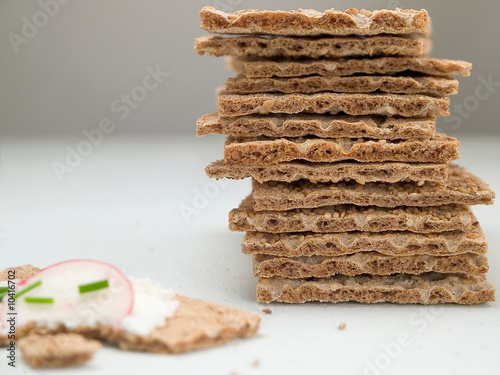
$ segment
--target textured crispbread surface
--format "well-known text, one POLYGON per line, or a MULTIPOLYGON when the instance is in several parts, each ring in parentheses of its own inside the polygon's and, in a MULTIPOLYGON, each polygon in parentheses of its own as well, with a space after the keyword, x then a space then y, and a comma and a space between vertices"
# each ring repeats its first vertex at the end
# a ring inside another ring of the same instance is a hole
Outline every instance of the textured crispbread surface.
POLYGON ((395 207, 400 206, 432 206, 456 203, 469 205, 484 204, 492 204, 495 194, 486 183, 463 168, 451 164, 449 171, 448 181, 444 184, 426 183, 419 187, 417 183, 370 183, 363 185, 353 182, 327 183, 314 184, 303 180, 287 184, 279 182, 268 182, 261 184, 254 181, 253 190, 254 209, 259 211, 266 210, 275 210, 280 211, 301 208, 312 208, 344 204, 352 204, 363 206, 395 207))
POLYGON ((293 11, 243 10, 233 13, 219 11, 212 7, 207 6, 200 11, 200 27, 208 32, 223 34, 263 34, 305 36, 336 35, 366 35, 389 34, 400 35, 411 34, 430 35, 430 18, 426 10, 410 10, 402 9, 390 10, 384 9, 371 12, 364 9, 359 10, 352 8, 345 11, 340 11, 332 9, 321 12, 310 9, 301 9, 293 11))
POLYGON ((313 162, 333 162, 347 160, 353 160, 363 162, 382 162, 386 161, 440 163, 445 163, 459 158, 458 148, 460 144, 456 138, 437 133, 434 137, 428 140, 377 140, 361 138, 356 139, 348 138, 327 139, 323 138, 279 138, 257 137, 240 137, 228 136, 224 147, 224 160, 227 164, 250 165, 273 164, 295 160, 303 160, 313 162))
POLYGON ((381 94, 377 93, 364 94, 354 93, 348 94, 332 93, 302 94, 254 94, 240 95, 228 94, 222 90, 218 97, 218 104, 219 114, 223 116, 238 116, 252 114, 284 113, 289 114, 304 113, 331 114, 344 113, 350 115, 372 115, 414 117, 426 117, 447 116, 450 103, 449 98, 435 97, 420 95, 381 94))
POLYGON ((219 179, 223 178, 240 179, 251 177, 260 183, 270 181, 292 182, 302 179, 308 180, 314 183, 321 182, 336 182, 352 180, 362 184, 369 182, 386 182, 415 181, 421 183, 428 181, 437 182, 445 182, 447 178, 447 164, 425 163, 404 163, 396 162, 374 163, 343 162, 327 163, 314 163, 302 161, 286 162, 282 163, 251 166, 233 165, 227 164, 221 160, 212 163, 204 169, 209 177, 219 179))
POLYGON ((207 54, 215 56, 255 56, 269 58, 332 58, 370 56, 401 56, 414 57, 423 56, 431 52, 432 45, 431 40, 426 38, 409 38, 393 36, 374 36, 369 38, 349 37, 314 38, 298 37, 280 37, 244 36, 230 37, 204 36, 195 40, 195 49, 200 55, 207 54))
POLYGON ((261 319, 259 315, 230 307, 185 297, 178 296, 181 303, 173 318, 168 319, 166 326, 155 330, 146 339, 133 335, 121 335, 119 339, 119 345, 121 349, 162 353, 179 353, 221 345, 239 337, 248 337, 257 333, 261 319))
POLYGON ((252 115, 237 117, 221 117, 216 112, 202 116, 197 122, 197 135, 202 136, 212 134, 220 134, 251 137, 259 136, 280 137, 299 137, 311 135, 323 138, 365 138, 382 139, 429 139, 435 134, 436 124, 435 119, 427 118, 398 118, 371 116, 334 116, 312 115, 276 115, 272 116, 252 115))
POLYGON ((227 66, 232 69, 249 78, 284 77, 296 77, 316 75, 328 77, 333 76, 349 76, 355 74, 375 74, 382 75, 406 72, 410 72, 435 76, 447 76, 452 75, 469 76, 472 64, 464 61, 443 59, 425 58, 391 57, 386 57, 367 59, 346 59, 282 60, 272 60, 253 58, 239 58, 229 57, 227 61, 227 66))
POLYGON ((420 233, 432 233, 450 231, 464 231, 469 230, 476 219, 468 206, 462 205, 450 205, 430 207, 403 207, 392 208, 346 205, 342 205, 312 209, 297 209, 289 211, 253 211, 253 201, 251 195, 241 203, 240 207, 232 210, 229 214, 229 229, 233 231, 253 231, 273 233, 304 232, 327 233, 362 231, 366 232, 405 231, 420 233))
POLYGON ((319 76, 276 78, 249 78, 239 75, 226 81, 225 91, 229 94, 281 93, 287 94, 296 93, 311 94, 323 92, 352 93, 367 93, 378 92, 398 94, 419 94, 437 96, 443 96, 454 95, 458 93, 458 82, 455 78, 443 77, 417 76, 371 76, 327 77, 319 76))
MULTIPOLYGON (((87 338, 94 339, 118 346, 122 349, 158 353, 179 353, 221 345, 236 338, 252 336, 257 333, 261 319, 260 315, 213 303, 177 295, 180 304, 173 317, 166 320, 165 326, 155 329, 147 338, 119 331, 107 326, 88 327, 82 326, 70 329, 62 325, 53 329, 37 326, 31 322, 25 326, 16 328, 16 338, 22 338, 32 334, 38 334, 45 335, 61 333, 74 333, 79 334, 87 338)), ((0 346, 5 346, 10 342, 6 337, 0 337, 0 346)), ((0 282, 7 279, 0 278, 0 282)), ((5 270, 1 274, 6 274, 5 270)))
MULTIPOLYGON (((124 350, 141 351, 156 353, 180 353, 217 346, 228 342, 236 338, 253 336, 258 330, 261 319, 260 315, 213 303, 177 295, 180 304, 173 317, 166 320, 165 326, 156 329, 146 337, 139 336, 121 331, 117 331, 110 327, 105 326, 91 327, 80 326, 72 329, 62 326, 53 329, 49 329, 30 324, 24 327, 18 327, 16 334, 19 339, 31 334, 76 333, 88 338, 94 339, 115 345, 124 350)), ((7 337, 0 337, 0 346, 5 346, 8 342, 7 337)))
POLYGON ((366 252, 350 255, 331 257, 320 256, 304 257, 277 257, 265 255, 254 255, 254 276, 259 277, 310 278, 308 277, 320 278, 338 275, 353 276, 365 274, 376 275, 390 275, 398 273, 413 274, 417 275, 428 272, 451 273, 456 273, 472 275, 485 274, 488 270, 488 261, 486 256, 468 253, 464 254, 445 256, 415 255, 394 257, 373 252, 366 252))
POLYGON ((419 275, 412 275, 402 274, 387 276, 362 275, 358 276, 343 276, 339 275, 327 278, 315 279, 260 278, 257 287, 257 301, 269 303, 274 301, 292 303, 302 303, 310 301, 331 302, 343 302, 350 301, 364 303, 373 303, 388 302, 402 304, 438 304, 445 303, 474 304, 486 302, 491 302, 495 300, 495 288, 487 281, 485 275, 470 276, 430 273, 419 275))
POLYGON ((19 340, 18 346, 22 354, 23 360, 30 366, 34 368, 58 368, 79 366, 92 359, 93 355, 101 346, 100 342, 93 340, 89 340, 78 334, 63 333, 52 335, 29 335, 19 340))
POLYGON ((476 223, 464 232, 458 231, 426 234, 402 231, 388 232, 366 232, 312 233, 308 232, 300 233, 281 233, 247 232, 242 245, 242 251, 246 254, 260 254, 287 257, 315 256, 316 255, 333 257, 371 251, 376 251, 382 254, 392 256, 427 255, 439 256, 463 254, 467 253, 484 254, 487 250, 487 241, 478 223, 476 223))

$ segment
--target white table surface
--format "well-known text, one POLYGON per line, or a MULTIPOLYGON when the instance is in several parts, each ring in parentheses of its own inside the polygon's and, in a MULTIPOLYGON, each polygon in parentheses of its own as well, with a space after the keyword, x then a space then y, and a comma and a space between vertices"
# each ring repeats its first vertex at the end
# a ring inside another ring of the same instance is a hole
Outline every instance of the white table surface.
MULTIPOLYGON (((86 366, 72 370, 71 374, 241 374, 441 374, 500 374, 500 302, 477 306, 449 306, 439 307, 353 304, 259 305, 254 298, 255 281, 251 274, 251 258, 240 253, 241 234, 227 231, 227 214, 250 190, 250 181, 231 181, 187 223, 179 212, 179 204, 191 205, 195 189, 201 190, 214 183, 202 172, 205 165, 221 156, 223 139, 219 137, 123 137, 118 132, 109 135, 75 170, 59 183, 51 167, 52 161, 64 161, 67 145, 74 148, 84 137, 64 138, 5 138, 1 139, 0 197, 1 268, 29 263, 42 267, 67 259, 92 258, 115 264, 131 276, 148 277, 182 294, 225 304, 259 313, 265 307, 272 308, 272 315, 264 315, 260 333, 254 338, 236 341, 218 348, 181 355, 155 355, 125 352, 106 347, 86 366), (406 335, 407 344, 399 350, 395 347, 400 335, 406 335), (342 331, 337 328, 340 322, 346 322, 347 328, 342 331), (377 363, 380 370, 369 369, 369 363, 377 363), (383 346, 393 348, 392 358, 383 346)), ((496 191, 500 192, 499 160, 500 156, 499 138, 462 137, 461 163, 488 181, 496 191)), ((475 208, 490 243, 490 281, 500 287, 500 209, 498 205, 475 208)), ((0 362, 1 374, 58 374, 62 371, 35 371, 27 368, 18 360, 16 370, 6 370, 6 358, 2 353, 0 362)))

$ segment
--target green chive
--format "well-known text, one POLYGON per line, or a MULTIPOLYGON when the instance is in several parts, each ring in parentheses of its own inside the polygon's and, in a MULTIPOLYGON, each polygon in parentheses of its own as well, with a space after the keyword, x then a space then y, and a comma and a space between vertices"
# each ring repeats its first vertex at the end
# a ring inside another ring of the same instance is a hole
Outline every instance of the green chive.
POLYGON ((7 293, 9 291, 9 287, 0 287, 0 294, 7 293))
POLYGON ((108 280, 103 280, 97 282, 81 285, 79 287, 79 292, 82 294, 107 288, 109 287, 109 283, 108 280))
POLYGON ((48 304, 52 304, 54 303, 54 299, 53 298, 49 298, 31 297, 25 297, 25 302, 28 303, 48 304))
POLYGON ((15 299, 37 287, 41 285, 42 283, 42 281, 40 280, 38 281, 33 283, 24 288, 15 294, 13 297, 15 299))
POLYGON ((0 304, 2 301, 4 296, 5 296, 9 293, 0 293, 0 304))

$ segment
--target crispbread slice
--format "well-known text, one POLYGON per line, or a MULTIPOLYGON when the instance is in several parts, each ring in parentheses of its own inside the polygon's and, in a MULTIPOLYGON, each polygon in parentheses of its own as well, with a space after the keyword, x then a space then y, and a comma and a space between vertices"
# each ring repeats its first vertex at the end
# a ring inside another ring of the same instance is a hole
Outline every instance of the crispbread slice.
POLYGON ((363 303, 373 303, 388 302, 402 304, 440 304, 445 303, 474 304, 486 302, 491 302, 495 300, 495 288, 487 281, 485 276, 471 276, 430 273, 419 275, 412 275, 402 274, 387 276, 362 275, 353 277, 337 275, 329 278, 315 279, 260 278, 257 287, 257 301, 266 303, 273 302, 302 303, 310 301, 331 302, 342 302, 351 301, 363 303))
POLYGON ((80 335, 76 334, 70 334, 60 333, 53 335, 39 335, 33 334, 19 340, 18 346, 22 354, 23 360, 30 366, 34 368, 59 368, 79 366, 92 359, 93 355, 101 346, 100 342, 87 339, 80 335))
POLYGON ((334 162, 348 160, 354 160, 362 162, 391 162, 395 161, 406 162, 445 163, 459 158, 458 148, 460 144, 456 138, 437 133, 434 137, 428 140, 384 140, 341 138, 334 139, 314 138, 279 138, 257 137, 240 137, 228 136, 224 147, 224 160, 226 164, 252 165, 273 164, 295 160, 303 160, 313 162, 334 162))
POLYGON ((226 80, 225 91, 229 94, 281 93, 287 94, 296 93, 311 94, 323 92, 352 93, 366 93, 379 92, 397 94, 419 94, 437 96, 443 96, 454 95, 458 93, 458 82, 455 78, 443 77, 419 76, 370 76, 328 77, 318 76, 275 78, 248 78, 241 75, 226 80))
POLYGON ((222 34, 263 34, 305 36, 338 35, 370 35, 385 34, 402 35, 411 34, 430 35, 430 18, 426 9, 419 10, 403 9, 389 10, 385 9, 372 11, 360 10, 352 8, 345 11, 340 11, 332 9, 321 12, 310 9, 301 9, 294 11, 243 10, 233 13, 219 11, 212 7, 206 6, 200 11, 200 27, 208 32, 222 34))
MULTIPOLYGON (((178 295, 176 297, 180 303, 173 317, 166 319, 165 326, 156 329, 146 337, 131 334, 106 326, 91 327, 87 326, 73 327, 66 327, 62 324, 56 327, 41 327, 31 322, 24 326, 16 326, 16 338, 20 339, 32 334, 47 335, 65 333, 75 333, 93 339, 119 346, 121 349, 159 353, 177 353, 217 346, 236 338, 253 336, 258 330, 261 319, 260 315, 221 305, 178 295)), ((29 277, 28 271, 35 273, 35 268, 31 266, 26 266, 15 269, 23 272, 24 277, 29 277)), ((11 341, 5 336, 0 336, 0 346, 6 346, 11 341)), ((6 281, 7 269, 0 273, 0 281, 6 281)))
POLYGON ((253 256, 254 264, 254 276, 259 277, 310 278, 308 277, 320 278, 338 275, 354 276, 363 274, 380 275, 390 275, 398 273, 413 274, 417 275, 428 272, 455 273, 474 275, 484 274, 489 270, 487 256, 468 253, 456 255, 444 256, 417 255, 395 257, 384 255, 374 252, 366 252, 349 255, 330 257, 321 256, 303 257, 278 257, 266 255, 257 255, 253 256))
POLYGON ((427 183, 421 186, 415 183, 370 183, 363 185, 353 182, 327 183, 313 184, 307 181, 301 180, 287 184, 279 182, 267 182, 260 184, 254 181, 253 190, 254 209, 259 211, 266 210, 282 211, 298 208, 312 208, 344 204, 352 204, 363 206, 395 207, 400 206, 432 206, 456 203, 469 205, 484 204, 492 204, 495 194, 486 183, 463 168, 451 164, 447 183, 443 184, 427 183))
POLYGON ((436 126, 435 118, 399 118, 371 116, 332 116, 300 114, 296 115, 275 115, 271 116, 253 115, 234 117, 221 117, 216 112, 202 116, 197 122, 197 135, 202 136, 212 134, 220 134, 249 137, 261 136, 278 137, 299 137, 311 135, 323 138, 359 138, 363 137, 377 139, 428 139, 434 137, 436 126))
POLYGON ((240 231, 278 233, 303 232, 328 233, 362 231, 366 232, 405 231, 419 233, 432 233, 450 231, 468 231, 477 220, 468 206, 455 204, 431 207, 409 207, 385 208, 381 207, 344 205, 311 209, 297 209, 289 211, 254 211, 253 206, 253 200, 250 195, 242 202, 240 206, 229 213, 229 229, 233 231, 240 231))
POLYGON ((473 64, 463 61, 446 59, 397 57, 386 57, 367 59, 335 59, 283 60, 272 60, 246 57, 246 58, 227 57, 227 66, 248 78, 283 77, 292 77, 311 76, 315 75, 328 77, 335 76, 349 76, 355 74, 390 74, 408 72, 438 76, 447 76, 452 75, 469 76, 473 64))
POLYGON ((355 93, 347 94, 332 93, 302 94, 258 94, 236 95, 220 91, 218 98, 218 104, 219 114, 223 116, 239 116, 251 114, 259 114, 280 113, 293 114, 302 113, 333 114, 344 113, 350 115, 371 115, 411 117, 426 117, 447 116, 450 103, 449 98, 435 97, 420 95, 380 94, 376 93, 364 94, 355 93))
POLYGON ((237 56, 255 56, 269 58, 283 57, 288 58, 331 58, 369 56, 424 56, 431 52, 432 42, 429 38, 410 38, 394 36, 373 36, 369 38, 351 37, 330 37, 312 38, 248 36, 224 37, 207 35, 196 39, 194 49, 201 55, 206 53, 213 56, 222 56, 226 55, 237 56))
POLYGON ((319 256, 327 256, 332 257, 372 251, 376 251, 383 255, 398 256, 423 255, 431 255, 435 256, 454 255, 468 253, 485 254, 487 250, 487 241, 478 223, 477 222, 464 232, 458 231, 424 234, 404 231, 384 232, 366 232, 312 233, 308 232, 300 233, 281 233, 247 232, 242 247, 243 254, 260 254, 286 257, 319 256))
POLYGON ((226 164, 221 160, 212 163, 204 169, 209 177, 218 179, 222 178, 239 179, 251 177, 259 182, 274 181, 290 182, 305 179, 314 183, 323 182, 355 181, 362 184, 369 182, 387 182, 414 181, 422 183, 426 181, 439 182, 445 182, 447 178, 447 164, 427 163, 405 163, 397 162, 375 163, 342 162, 328 163, 314 163, 302 161, 286 162, 275 164, 266 164, 250 166, 226 164))
POLYGON ((221 345, 239 337, 248 337, 257 333, 261 319, 260 315, 213 303, 181 296, 177 296, 181 303, 174 316, 168 320, 166 326, 157 329, 145 338, 134 335, 119 335, 118 345, 121 349, 159 353, 179 353, 221 345))

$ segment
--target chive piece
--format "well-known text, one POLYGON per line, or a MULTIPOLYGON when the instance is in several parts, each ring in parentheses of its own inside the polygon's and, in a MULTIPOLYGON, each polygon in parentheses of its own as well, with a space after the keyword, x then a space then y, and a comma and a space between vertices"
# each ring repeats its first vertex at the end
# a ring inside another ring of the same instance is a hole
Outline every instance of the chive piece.
POLYGON ((38 281, 33 283, 24 288, 15 294, 13 297, 15 299, 26 293, 39 286, 43 283, 42 282, 41 280, 38 281))
POLYGON ((54 299, 53 298, 49 298, 31 297, 25 297, 25 302, 28 303, 48 304, 52 304, 54 303, 54 299))
POLYGON ((9 293, 0 293, 0 304, 3 300, 4 296, 5 296, 9 293))
POLYGON ((9 291, 9 287, 0 287, 0 294, 7 293, 9 291))
POLYGON ((104 280, 92 283, 81 285, 79 287, 79 292, 82 294, 107 288, 109 287, 109 283, 107 279, 105 280, 104 280))

